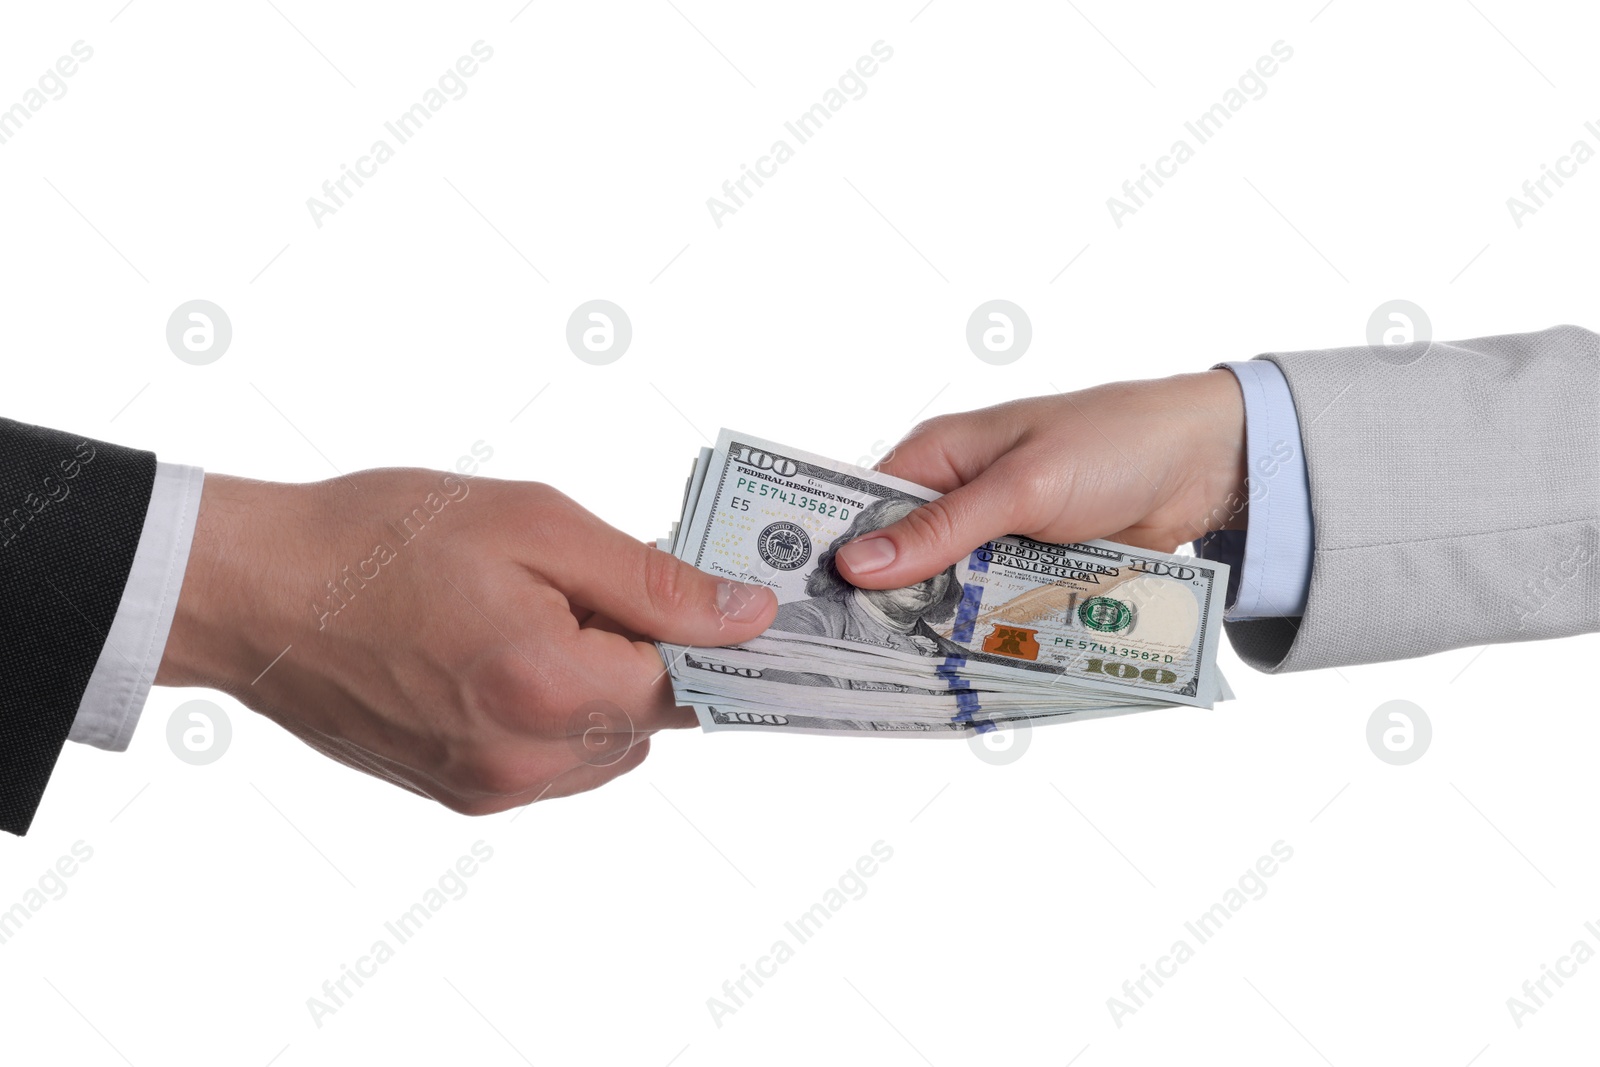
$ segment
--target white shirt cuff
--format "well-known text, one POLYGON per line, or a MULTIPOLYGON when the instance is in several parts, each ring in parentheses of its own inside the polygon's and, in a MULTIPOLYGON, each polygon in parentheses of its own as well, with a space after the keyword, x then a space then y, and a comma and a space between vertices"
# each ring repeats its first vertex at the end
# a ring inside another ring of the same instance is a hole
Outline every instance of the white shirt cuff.
POLYGON ((127 748, 159 666, 178 601, 192 541, 203 485, 202 469, 158 462, 152 492, 135 556, 115 616, 68 735, 70 740, 112 751, 123 751, 127 748))

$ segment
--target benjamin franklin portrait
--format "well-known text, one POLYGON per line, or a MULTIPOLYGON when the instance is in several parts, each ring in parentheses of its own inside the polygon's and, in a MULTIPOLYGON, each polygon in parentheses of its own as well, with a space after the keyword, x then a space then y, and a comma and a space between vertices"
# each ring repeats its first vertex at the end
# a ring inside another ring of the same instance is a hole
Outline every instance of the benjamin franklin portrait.
POLYGON ((930 625, 951 619, 963 595, 953 567, 914 585, 892 590, 864 590, 852 586, 841 576, 834 561, 839 547, 857 538, 890 525, 915 509, 913 501, 885 499, 858 513, 849 528, 818 558, 816 569, 806 578, 807 598, 781 606, 773 624, 773 630, 825 637, 927 656, 965 656, 968 650, 938 635, 930 625))

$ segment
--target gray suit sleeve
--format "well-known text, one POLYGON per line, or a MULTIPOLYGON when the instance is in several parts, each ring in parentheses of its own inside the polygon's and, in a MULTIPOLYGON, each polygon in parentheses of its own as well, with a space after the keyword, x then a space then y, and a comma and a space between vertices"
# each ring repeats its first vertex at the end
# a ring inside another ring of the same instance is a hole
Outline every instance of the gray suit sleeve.
POLYGON ((1293 397, 1309 481, 1314 530, 1313 564, 1305 613, 1301 617, 1230 622, 1225 625, 1235 649, 1250 666, 1273 673, 1414 657, 1466 646, 1561 637, 1600 630, 1600 336, 1581 327, 1559 326, 1541 332, 1381 349, 1363 347, 1262 355, 1282 369, 1293 397))

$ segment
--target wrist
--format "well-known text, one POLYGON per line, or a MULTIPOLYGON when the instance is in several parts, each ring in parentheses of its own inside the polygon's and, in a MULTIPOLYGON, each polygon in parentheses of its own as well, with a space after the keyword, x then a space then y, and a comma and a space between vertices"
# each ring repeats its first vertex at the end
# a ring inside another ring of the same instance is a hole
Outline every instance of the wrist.
POLYGON ((301 509, 296 499, 302 487, 207 474, 199 507, 193 539, 172 624, 154 682, 158 686, 208 687, 231 692, 248 683, 282 647, 268 651, 262 641, 271 630, 259 592, 274 583, 264 572, 284 553, 259 550, 263 533, 281 544, 293 544, 296 538, 283 527, 297 519, 301 509))
POLYGON ((1218 368, 1194 375, 1198 417, 1192 427, 1192 441, 1196 475, 1202 486, 1202 496, 1209 508, 1206 530, 1244 529, 1248 523, 1248 455, 1246 411, 1242 389, 1236 376, 1228 369, 1218 368))

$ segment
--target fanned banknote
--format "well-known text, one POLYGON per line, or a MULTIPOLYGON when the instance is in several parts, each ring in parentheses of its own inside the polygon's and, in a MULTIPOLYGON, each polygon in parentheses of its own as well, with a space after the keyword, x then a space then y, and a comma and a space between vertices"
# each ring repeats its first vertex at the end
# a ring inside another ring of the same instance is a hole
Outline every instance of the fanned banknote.
POLYGON ((867 591, 846 583, 832 561, 841 544, 888 525, 939 494, 913 483, 724 429, 714 448, 702 449, 688 481, 679 522, 657 545, 710 574, 773 588, 781 608, 768 632, 744 644, 705 649, 661 644, 678 703, 694 707, 706 731, 752 729, 955 737, 1016 725, 1092 718, 1173 705, 1207 706, 1232 696, 1215 663, 1228 572, 1226 565, 1100 541, 1056 545, 1014 535, 991 540, 939 575, 901 590, 867 591))

